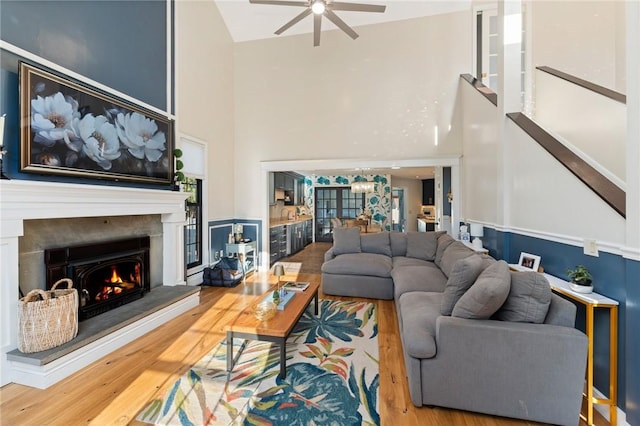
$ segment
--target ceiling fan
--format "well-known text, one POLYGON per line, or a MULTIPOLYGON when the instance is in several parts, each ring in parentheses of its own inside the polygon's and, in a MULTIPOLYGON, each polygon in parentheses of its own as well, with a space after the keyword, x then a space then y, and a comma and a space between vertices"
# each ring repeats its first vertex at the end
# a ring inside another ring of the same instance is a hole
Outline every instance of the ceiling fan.
POLYGON ((320 42, 321 21, 323 15, 353 39, 357 39, 358 35, 353 29, 334 13, 334 11, 345 11, 372 12, 381 13, 385 12, 386 6, 382 5, 363 4, 357 3, 335 2, 331 0, 285 1, 273 0, 249 0, 251 4, 259 4, 285 6, 303 7, 306 9, 274 32, 278 36, 307 16, 313 13, 314 21, 314 46, 319 46, 320 42))

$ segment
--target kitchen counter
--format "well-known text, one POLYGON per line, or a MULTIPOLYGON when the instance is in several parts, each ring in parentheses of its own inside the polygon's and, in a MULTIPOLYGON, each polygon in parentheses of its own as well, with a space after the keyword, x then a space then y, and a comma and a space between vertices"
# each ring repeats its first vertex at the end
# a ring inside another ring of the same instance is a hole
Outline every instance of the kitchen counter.
POLYGON ((313 216, 307 215, 302 215, 295 219, 270 219, 269 224, 270 228, 279 226, 288 225, 299 223, 309 220, 313 220, 313 216))

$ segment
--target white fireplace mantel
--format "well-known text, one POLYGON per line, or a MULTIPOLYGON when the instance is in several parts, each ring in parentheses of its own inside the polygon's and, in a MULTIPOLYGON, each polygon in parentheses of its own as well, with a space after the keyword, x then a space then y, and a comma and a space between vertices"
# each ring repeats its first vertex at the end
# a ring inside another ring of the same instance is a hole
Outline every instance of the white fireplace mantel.
POLYGON ((6 353, 17 347, 17 302, 19 298, 19 238, 24 234, 24 221, 34 219, 74 218, 87 217, 142 215, 160 214, 163 227, 163 285, 184 285, 184 258, 183 227, 185 223, 185 200, 189 194, 180 192, 101 185, 88 185, 18 180, 0 180, 0 325, 0 387, 12 381, 11 367, 6 358, 6 353))

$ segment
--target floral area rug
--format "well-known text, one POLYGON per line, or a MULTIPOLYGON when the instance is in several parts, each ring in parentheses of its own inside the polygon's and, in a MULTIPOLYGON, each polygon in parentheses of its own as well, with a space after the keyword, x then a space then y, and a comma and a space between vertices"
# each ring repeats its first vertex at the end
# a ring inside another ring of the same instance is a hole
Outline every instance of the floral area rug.
MULTIPOLYGON (((318 317, 308 308, 287 341, 287 371, 285 380, 279 378, 279 345, 266 342, 249 341, 231 374, 226 373, 226 342, 221 343, 197 363, 170 387, 164 396, 155 400, 139 414, 137 420, 148 423, 166 425, 376 425, 380 423, 378 408, 379 373, 377 312, 374 304, 363 302, 346 302, 322 300, 318 317)), ((234 355, 242 343, 241 339, 234 339, 234 355)))

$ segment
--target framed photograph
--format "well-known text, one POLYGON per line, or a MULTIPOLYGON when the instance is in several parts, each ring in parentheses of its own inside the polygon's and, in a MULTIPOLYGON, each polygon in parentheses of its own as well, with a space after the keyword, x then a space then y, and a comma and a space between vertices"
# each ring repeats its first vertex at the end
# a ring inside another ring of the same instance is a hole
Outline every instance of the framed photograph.
POLYGON ((91 87, 20 61, 21 156, 20 170, 24 172, 61 175, 89 178, 164 184, 171 184, 173 180, 173 122, 165 116, 109 95, 91 87))
POLYGON ((535 255, 523 252, 521 252, 518 264, 521 270, 529 270, 537 272, 540 264, 541 258, 540 256, 535 255))

